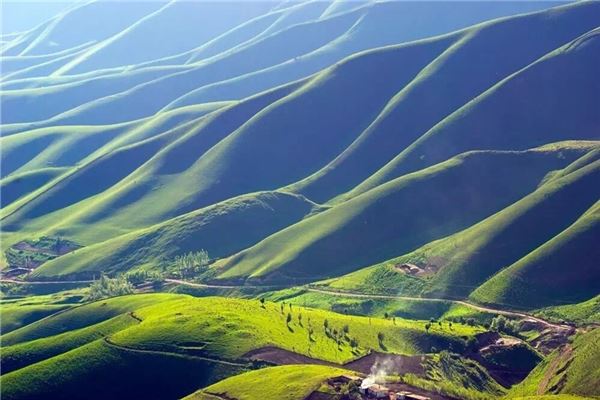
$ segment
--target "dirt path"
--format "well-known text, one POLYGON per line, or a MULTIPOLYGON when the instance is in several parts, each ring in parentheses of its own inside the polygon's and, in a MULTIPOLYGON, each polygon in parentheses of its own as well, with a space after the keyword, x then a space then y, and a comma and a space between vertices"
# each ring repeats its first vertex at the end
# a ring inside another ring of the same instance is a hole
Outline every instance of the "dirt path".
POLYGON ((342 297, 349 297, 371 299, 407 300, 412 301, 439 302, 448 302, 465 306, 479 311, 491 313, 508 316, 519 317, 532 320, 549 327, 556 329, 571 329, 571 327, 567 325, 558 324, 547 321, 540 318, 524 312, 510 311, 477 305, 463 300, 456 300, 444 298, 430 298, 388 295, 363 294, 359 293, 338 291, 319 289, 311 287, 304 287, 308 291, 342 297))
MULTIPOLYGON (((312 292, 342 297, 346 297, 370 299, 404 300, 409 301, 440 302, 449 302, 455 304, 462 305, 479 311, 508 316, 518 317, 528 319, 557 330, 570 330, 573 328, 568 325, 553 323, 524 312, 512 311, 485 306, 477 305, 464 300, 460 300, 444 298, 430 298, 392 295, 363 294, 361 293, 329 290, 316 288, 308 286, 301 286, 302 289, 312 292)), ((279 287, 271 286, 235 285, 221 285, 197 283, 176 279, 165 279, 165 282, 177 284, 191 287, 213 289, 239 289, 243 288, 254 289, 263 289, 286 288, 283 286, 279 287)), ((0 279, 0 282, 38 285, 49 284, 72 283, 92 283, 94 280, 54 281, 21 281, 10 279, 0 279)))
POLYGON ((539 396, 547 393, 550 382, 555 376, 558 368, 570 359, 572 355, 573 350, 570 345, 566 345, 560 352, 551 362, 549 366, 547 367, 544 375, 541 380, 539 384, 536 392, 539 396))

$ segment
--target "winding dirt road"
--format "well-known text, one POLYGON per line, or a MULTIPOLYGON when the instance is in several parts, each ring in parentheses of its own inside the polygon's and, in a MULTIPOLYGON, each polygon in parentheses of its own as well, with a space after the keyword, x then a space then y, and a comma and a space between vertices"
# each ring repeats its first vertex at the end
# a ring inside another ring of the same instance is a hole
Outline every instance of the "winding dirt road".
MULTIPOLYGON (((572 330, 571 326, 563 324, 554 323, 524 312, 512 311, 485 306, 477 305, 464 300, 460 300, 445 298, 431 298, 391 295, 366 294, 353 292, 339 291, 316 288, 311 286, 299 286, 299 288, 312 292, 335 296, 344 297, 371 299, 402 300, 411 301, 436 302, 448 302, 468 307, 478 311, 527 319, 557 330, 572 330)), ((250 289, 278 289, 287 288, 284 286, 230 285, 221 285, 197 283, 176 279, 167 278, 165 282, 198 288, 215 289, 239 289, 243 288, 250 289)), ((90 283, 94 281, 90 280, 60 281, 21 281, 10 279, 1 279, 0 282, 37 285, 49 284, 74 283, 90 283)))

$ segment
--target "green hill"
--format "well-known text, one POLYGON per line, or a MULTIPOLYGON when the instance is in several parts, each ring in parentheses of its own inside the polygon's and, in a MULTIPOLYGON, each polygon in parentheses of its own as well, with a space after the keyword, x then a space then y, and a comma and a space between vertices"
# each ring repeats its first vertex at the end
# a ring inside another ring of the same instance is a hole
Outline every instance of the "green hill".
POLYGON ((580 324, 600 323, 600 294, 591 299, 580 303, 557 306, 549 307, 538 310, 535 314, 549 320, 553 320, 558 322, 567 320, 580 324))
POLYGON ((533 191, 548 172, 565 167, 581 154, 580 150, 568 151, 566 146, 560 158, 558 152, 539 150, 520 152, 476 152, 468 153, 427 169, 397 179, 275 234, 256 245, 218 264, 221 269, 220 278, 227 279, 251 278, 282 282, 290 279, 313 280, 340 275, 385 260, 467 227, 507 206, 533 191))
POLYGON ((307 398, 313 391, 317 390, 326 379, 346 374, 353 374, 351 372, 341 369, 317 365, 293 365, 287 366, 273 367, 245 373, 226 379, 184 398, 188 400, 210 400, 227 396, 242 400, 280 399, 299 400, 307 398))
POLYGON ((373 349, 403 354, 427 353, 432 347, 462 349, 465 345, 465 339, 477 333, 480 329, 456 324, 452 330, 435 329, 426 334, 424 321, 390 320, 342 315, 320 310, 297 307, 282 310, 279 304, 268 302, 263 307, 259 301, 216 298, 196 298, 180 295, 137 295, 110 299, 74 308, 39 321, 3 336, 3 363, 13 371, 1 375, 2 396, 9 399, 60 398, 76 397, 77 390, 86 387, 91 397, 117 396, 127 389, 149 398, 180 397, 209 384, 252 367, 251 363, 243 358, 248 351, 266 346, 273 346, 336 363, 351 360, 373 349), (348 331, 338 345, 329 337, 334 329, 341 331, 344 325, 348 325, 348 331), (152 388, 136 388, 140 379, 153 378, 152 388), (349 338, 357 338, 359 347, 350 347, 349 338), (384 333, 383 340, 378 339, 377 331, 384 333), (291 321, 286 323, 287 313, 292 315, 291 321), (329 329, 323 328, 327 318, 329 329))
POLYGON ((480 302, 512 305, 516 307, 533 308, 580 302, 591 298, 598 294, 597 282, 600 276, 597 266, 597 261, 600 254, 596 245, 600 229, 600 201, 591 208, 569 227, 518 261, 509 266, 487 281, 471 294, 471 298, 480 302))
MULTIPOLYGON (((323 169, 296 184, 290 185, 290 190, 297 191, 318 202, 326 201, 351 189, 376 172, 401 153, 439 122, 505 78, 569 41, 597 26, 600 22, 597 18, 597 3, 578 3, 541 12, 487 22, 465 29, 442 54, 430 63, 390 100, 384 109, 351 145, 323 169), (527 31, 537 31, 540 35, 527 35, 527 31), (517 40, 520 46, 513 46, 517 40)), ((444 158, 431 159, 422 153, 416 154, 419 158, 409 172, 437 163, 464 151, 488 148, 500 149, 505 147, 482 147, 474 141, 468 142, 471 147, 463 147, 463 151, 448 152, 454 145, 455 138, 444 134, 437 139, 435 146, 446 152, 444 158)), ((530 135, 523 135, 515 141, 505 139, 503 128, 488 132, 487 122, 478 123, 477 129, 468 128, 474 135, 499 141, 513 149, 517 149, 518 140, 528 140, 530 135)), ((366 189, 400 174, 400 173, 379 180, 379 174, 367 180, 366 189)), ((535 147, 544 142, 532 142, 526 147, 535 147)), ((487 121, 491 116, 478 114, 480 119, 487 121)), ((486 111, 491 113, 504 108, 498 107, 486 111)), ((570 129, 564 132, 572 135, 574 130, 570 129)), ((381 173, 393 166, 389 164, 381 173)))
MULTIPOLYGON (((577 240, 576 244, 577 252, 569 256, 553 253, 552 257, 558 263, 574 264, 570 267, 571 280, 566 272, 556 271, 554 278, 567 287, 563 290, 547 289, 554 286, 545 282, 529 280, 525 289, 517 296, 514 292, 501 298, 486 297, 492 286, 504 272, 495 277, 496 273, 545 247, 551 246, 556 236, 565 234, 572 229, 571 225, 590 213, 600 194, 596 189, 600 164, 595 159, 598 154, 595 144, 591 143, 581 149, 584 155, 563 169, 550 172, 537 190, 506 208, 476 224, 464 230, 439 240, 431 242, 412 252, 386 261, 380 264, 322 283, 334 290, 350 290, 371 293, 385 293, 409 295, 424 295, 432 297, 464 297, 483 284, 473 299, 516 308, 531 308, 582 301, 592 297, 596 290, 594 283, 580 278, 584 276, 594 276, 589 263, 584 262, 586 255, 593 259, 594 249, 590 241, 577 240), (548 301, 549 296, 553 299, 550 303, 529 304, 525 293, 537 293, 548 301), (409 273, 395 267, 407 263, 420 268, 416 273, 409 273), (590 288, 586 290, 568 285, 584 284, 590 282, 590 288), (582 260, 572 263, 576 253, 581 254, 582 260), (579 298, 568 293, 579 293, 579 298), (521 232, 529 232, 525 237, 521 232)), ((547 150, 560 151, 554 146, 546 146, 547 150)), ((539 271, 536 276, 550 276, 539 271)), ((512 287, 513 282, 505 283, 512 287)))
POLYGON ((599 80, 588 79, 600 65, 598 48, 600 41, 597 30, 592 30, 549 53, 535 62, 499 82, 439 122, 426 133, 399 154, 391 161, 352 191, 349 196, 355 195, 396 177, 418 170, 463 152, 478 149, 524 149, 562 140, 573 139, 573 133, 580 139, 596 139, 595 127, 598 123, 598 114, 593 104, 598 103, 599 80))
POLYGON ((102 271, 111 273, 122 272, 139 267, 158 268, 172 263, 175 256, 202 249, 207 250, 212 259, 230 255, 254 244, 275 232, 300 220, 312 212, 319 211, 319 207, 301 196, 277 192, 262 192, 230 199, 147 228, 122 235, 94 245, 89 246, 46 263, 35 271, 35 279, 82 277, 88 278, 102 271))
POLYGON ((600 356, 600 350, 597 343, 600 338, 600 329, 595 329, 589 332, 578 334, 572 343, 554 352, 534 369, 530 375, 521 383, 510 390, 508 398, 514 398, 539 395, 551 395, 555 394, 581 396, 588 398, 596 398, 600 390, 600 378, 597 366, 600 356))

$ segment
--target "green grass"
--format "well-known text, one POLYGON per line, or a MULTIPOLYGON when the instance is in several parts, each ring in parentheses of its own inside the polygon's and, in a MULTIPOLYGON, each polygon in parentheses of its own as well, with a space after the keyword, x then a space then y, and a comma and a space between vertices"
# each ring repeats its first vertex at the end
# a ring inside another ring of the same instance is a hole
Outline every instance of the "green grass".
MULTIPOLYGON (((540 305, 562 304, 588 298, 597 293, 593 279, 579 280, 580 276, 594 276, 594 270, 589 266, 595 250, 591 243, 582 239, 594 234, 595 218, 594 208, 586 213, 582 221, 570 228, 596 201, 599 194, 594 184, 598 177, 600 164, 592 157, 598 144, 588 143, 579 148, 580 143, 561 143, 538 150, 560 155, 562 150, 571 149, 577 154, 582 150, 584 155, 547 179, 534 192, 486 219, 460 232, 427 244, 412 252, 334 279, 320 282, 326 289, 375 294, 439 297, 461 297, 467 295, 489 279, 496 280, 494 274, 536 250, 544 247, 554 256, 554 262, 558 264, 553 273, 554 283, 546 287, 544 282, 534 280, 546 276, 531 272, 532 278, 527 284, 528 295, 534 296, 533 288, 550 303, 540 305), (563 236, 576 230, 582 240, 570 242, 574 253, 579 259, 572 268, 566 271, 558 265, 573 263, 573 255, 558 256, 551 251, 560 248, 553 238, 567 228, 563 236), (426 269, 424 275, 412 276, 397 270, 393 266, 408 262, 426 269), (582 229, 587 229, 587 235, 576 229, 577 225, 582 229), (559 280, 566 286, 559 289, 559 280), (530 232, 525 236, 521 235, 523 231, 530 232)), ((510 307, 524 307, 533 308, 536 304, 525 304, 526 296, 519 297, 512 292, 501 298, 488 299, 492 296, 489 285, 479 293, 485 293, 488 302, 510 307)))
POLYGON ((122 314, 153 303, 166 302, 172 299, 176 299, 177 295, 161 294, 143 294, 130 297, 119 297, 75 307, 68 312, 64 312, 41 319, 1 336, 3 346, 8 346, 37 339, 51 336, 96 324, 122 314))
POLYGON ((117 316, 108 320, 83 328, 71 330, 63 333, 9 346, 3 348, 1 362, 1 366, 4 374, 61 354, 117 332, 137 323, 137 321, 131 316, 126 314, 117 316))
POLYGON ((534 369, 525 380, 511 389, 509 393, 510 398, 530 396, 538 394, 556 394, 575 395, 587 397, 597 397, 600 392, 600 372, 597 367, 600 357, 600 349, 598 345, 600 338, 600 329, 596 329, 589 332, 577 334, 571 345, 572 349, 572 355, 562 349, 556 350, 534 369))
POLYGON ((176 256, 192 251, 197 251, 201 248, 207 250, 212 258, 217 258, 231 254, 257 242, 280 229, 301 219, 308 214, 318 210, 318 206, 301 196, 278 192, 261 192, 232 199, 184 215, 150 227, 132 232, 85 248, 59 258, 38 268, 33 274, 36 278, 68 278, 69 276, 88 277, 101 271, 108 272, 124 272, 136 268, 159 269, 171 265, 176 256), (222 240, 225 235, 229 240, 222 240))
POLYGON ((448 395, 463 399, 474 400, 494 399, 504 394, 506 390, 495 381, 477 362, 463 358, 457 354, 441 353, 430 358, 424 363, 425 377, 419 377, 412 374, 408 374, 402 377, 403 381, 412 385, 436 392, 441 394, 448 395))
POLYGON ((533 191, 549 171, 566 167, 586 150, 570 150, 565 147, 561 158, 557 152, 542 150, 519 152, 471 152, 423 170, 396 179, 312 217, 308 218, 217 264, 222 279, 247 279, 284 282, 327 278, 356 270, 410 251, 431 241, 461 230, 500 210, 533 191), (474 189, 478 194, 475 198, 471 195, 474 189))
POLYGON ((226 396, 240 400, 255 400, 274 399, 297 400, 304 399, 314 391, 318 389, 322 382, 329 378, 350 373, 342 369, 324 366, 310 365, 292 365, 288 366, 273 367, 249 372, 226 379, 201 390, 185 398, 187 400, 207 400, 212 399, 211 394, 226 396))
POLYGON ((518 261, 506 268, 486 282, 471 295, 472 299, 483 303, 510 304, 516 307, 533 308, 574 303, 590 299, 598 294, 597 282, 600 278, 600 273, 597 268, 597 260, 600 255, 596 242, 600 231, 600 203, 599 201, 573 224, 553 238, 518 261))
POLYGON ((175 302, 163 303, 137 310, 135 314, 145 320, 139 325, 113 335, 114 341, 120 344, 149 349, 159 346, 177 343, 204 343, 203 350, 206 354, 230 358, 236 358, 253 349, 271 345, 302 354, 333 362, 342 363, 353 359, 371 349, 402 354, 417 354, 431 351, 432 347, 442 349, 452 347, 463 348, 462 336, 469 336, 479 332, 479 328, 458 325, 451 331, 447 329, 434 329, 429 334, 425 333, 425 321, 416 321, 397 319, 395 326, 391 320, 338 314, 323 310, 298 307, 285 307, 282 315, 279 304, 268 302, 263 310, 257 300, 214 298, 193 299, 185 297, 175 302), (332 339, 328 338, 324 330, 324 319, 329 321, 330 326, 340 331, 344 325, 348 325, 350 330, 349 337, 357 339, 360 346, 357 353, 350 347, 347 341, 343 341, 339 348, 332 339), (309 318, 314 330, 312 341, 308 336, 309 318), (379 331, 385 334, 385 340, 381 344, 376 336, 379 331), (292 322, 288 325, 286 319, 288 313, 292 313, 292 322), (297 319, 302 314, 302 326, 297 319))
POLYGON ((569 321, 584 325, 591 323, 600 323, 600 295, 580 303, 549 307, 535 311, 536 315, 546 319, 559 322, 564 321, 569 321))
MULTIPOLYGON (((540 28, 555 43, 534 59, 513 69, 441 119, 426 132, 399 153, 383 167, 350 192, 349 197, 357 195, 398 177, 437 163, 464 152, 477 149, 525 149, 557 141, 573 139, 571 132, 581 132, 579 139, 596 139, 591 131, 597 122, 593 104, 599 102, 598 91, 591 87, 587 78, 597 67, 598 60, 594 55, 598 38, 587 34, 599 24, 590 20, 588 27, 569 37, 557 38, 558 33, 551 28, 540 28), (525 108, 525 104, 534 106, 525 108)), ((565 24, 570 19, 583 21, 585 9, 567 8, 548 11, 546 17, 565 24)), ((518 19, 511 19, 508 31, 524 38, 540 20, 534 21, 535 17, 520 26, 518 19)), ((478 49, 480 53, 490 49, 490 41, 478 49)), ((528 55, 540 48, 539 42, 529 50, 528 55)))
POLYGON ((0 379, 3 399, 70 399, 80 397, 85 389, 86 399, 121 398, 125 392, 146 398, 180 398, 203 386, 207 385, 233 374, 240 373, 243 369, 233 366, 226 366, 184 356, 149 352, 134 352, 109 346, 101 339, 65 353, 4 375, 0 379))
POLYGON ((28 296, 12 298, 13 297, 2 297, 0 300, 0 311, 1 315, 0 322, 0 330, 3 335, 21 327, 32 323, 40 319, 55 313, 75 306, 83 299, 84 293, 79 290, 72 291, 60 292, 49 295, 35 295, 29 294, 28 296))
MULTIPOLYGON (((352 360, 372 350, 405 354, 415 354, 451 348, 459 350, 464 348, 466 339, 481 331, 477 328, 455 324, 452 330, 435 328, 426 334, 424 321, 397 319, 395 323, 389 320, 339 314, 323 310, 286 305, 282 315, 280 304, 267 301, 262 308, 260 301, 217 297, 197 298, 184 295, 150 294, 119 297, 80 306, 33 323, 2 336, 3 349, 2 364, 5 373, 1 378, 3 398, 72 398, 77 388, 86 387, 94 398, 117 396, 118 390, 132 390, 142 378, 152 377, 157 392, 167 397, 180 396, 254 366, 241 357, 249 351, 266 346, 273 346, 339 364, 352 360), (346 324, 349 329, 346 337, 338 344, 325 333, 324 320, 329 322, 329 329, 341 331, 346 324), (356 339, 360 345, 354 350, 349 344, 350 337, 356 339), (308 330, 309 324, 315 329, 310 339, 308 330), (292 322, 286 323, 287 313, 292 314, 292 322), (381 342, 378 337, 379 331, 385 335, 381 342)), ((134 392, 141 395, 155 389, 141 388, 134 392)))
MULTIPOLYGON (((381 317, 386 313, 390 316, 407 319, 426 320, 431 318, 444 320, 449 319, 453 320, 473 318, 481 325, 489 323, 497 314, 479 311, 467 306, 452 303, 448 301, 430 301, 426 299, 401 299, 361 298, 343 295, 343 293, 331 294, 308 291, 304 289, 286 289, 269 293, 260 295, 272 301, 284 301, 296 305, 324 309, 346 314, 381 317)), ((322 289, 331 290, 326 287, 322 289)))

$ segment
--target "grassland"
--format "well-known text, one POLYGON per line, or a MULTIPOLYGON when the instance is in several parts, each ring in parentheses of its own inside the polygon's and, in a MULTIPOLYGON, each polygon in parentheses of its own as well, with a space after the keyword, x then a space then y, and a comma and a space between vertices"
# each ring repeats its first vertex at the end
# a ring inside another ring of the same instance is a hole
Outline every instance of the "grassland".
MULTIPOLYGON (((565 145, 556 150, 537 150, 521 152, 475 152, 467 153, 421 171, 398 178, 277 233, 254 246, 215 265, 221 270, 219 277, 226 279, 284 280, 326 278, 355 270, 409 251, 431 241, 456 232, 508 206, 534 190, 548 172, 565 167, 590 149, 565 145), (474 183, 478 196, 473 198, 474 183), (561 150, 565 158, 557 156, 561 150)), ((407 286, 415 287, 416 280, 407 279, 407 286)))
POLYGON ((226 379, 184 398, 188 400, 212 400, 221 396, 226 396, 241 400, 281 399, 290 400, 296 400, 303 399, 319 388, 322 382, 329 378, 350 373, 344 370, 325 366, 309 365, 294 365, 288 366, 273 367, 249 372, 226 379))
POLYGON ((600 335, 600 328, 587 332, 578 334, 572 343, 554 352, 534 369, 530 375, 521 383, 510 390, 509 396, 513 397, 560 394, 588 397, 598 397, 600 379, 597 364, 600 356, 598 342, 600 335))
POLYGON ((481 331, 477 328, 455 324, 452 329, 433 329, 425 333, 425 321, 397 319, 391 320, 338 314, 327 311, 277 303, 216 297, 198 298, 183 295, 150 294, 120 297, 80 306, 48 317, 3 335, 2 367, 7 372, 1 377, 3 398, 36 398, 50 395, 65 398, 74 395, 76 388, 88 387, 95 396, 115 395, 117 390, 133 390, 138 375, 151 374, 157 381, 157 393, 168 397, 187 394, 201 387, 254 366, 242 357, 249 351, 266 346, 273 346, 308 356, 340 364, 354 359, 372 350, 404 354, 416 354, 450 348, 457 350, 464 348, 466 339, 481 331), (333 339, 334 331, 341 339, 333 339), (350 339, 357 340, 353 348, 350 339), (168 372, 163 365, 170 365, 168 372), (292 318, 287 322, 288 313, 292 318))
POLYGON ((580 303, 557 306, 541 309, 535 312, 536 315, 549 320, 558 321, 572 321, 578 324, 600 323, 600 296, 596 296, 596 297, 580 303))
POLYGON ((88 277, 101 271, 113 273, 129 271, 137 268, 161 270, 171 265, 176 256, 202 248, 208 251, 211 258, 218 258, 233 253, 257 242, 284 227, 300 220, 311 213, 319 211, 319 206, 300 196, 279 192, 261 192, 232 199, 184 215, 150 227, 132 232, 85 248, 59 258, 38 268, 32 275, 39 279, 74 277, 88 277))
MULTIPOLYGON (((322 281, 319 285, 334 290, 364 293, 415 296, 448 297, 453 298, 468 295, 480 285, 485 285, 478 293, 490 293, 494 281, 508 272, 502 272, 496 279, 495 274, 514 263, 525 262, 529 253, 544 249, 551 254, 556 266, 551 276, 565 287, 551 291, 553 295, 528 303, 527 297, 520 297, 520 304, 513 292, 501 298, 486 298, 486 302, 507 307, 528 308, 570 303, 588 299, 596 294, 597 288, 581 289, 573 285, 585 285, 588 280, 581 280, 579 276, 594 276, 594 271, 589 271, 589 263, 595 251, 589 243, 571 236, 577 232, 581 235, 593 235, 595 223, 595 202, 600 194, 592 187, 598 178, 598 167, 596 146, 593 142, 582 148, 583 155, 565 168, 548 175, 534 192, 497 213, 466 229, 440 240, 431 242, 412 252, 334 279, 322 281), (570 237, 572 245, 587 246, 588 250, 577 254, 581 259, 577 261, 565 253, 553 253, 554 249, 558 250, 560 237, 570 237), (419 273, 409 274, 396 267, 405 263, 415 264, 422 269, 419 273), (570 275, 559 267, 564 264, 574 264, 570 275), (531 233, 524 238, 518 233, 526 230, 531 233), (577 292, 580 298, 572 297, 577 292)), ((527 290, 534 297, 533 288, 539 293, 548 292, 545 281, 528 281, 527 290)), ((516 290, 517 283, 504 283, 516 290)), ((559 148, 569 148, 572 144, 564 143, 559 148)))

